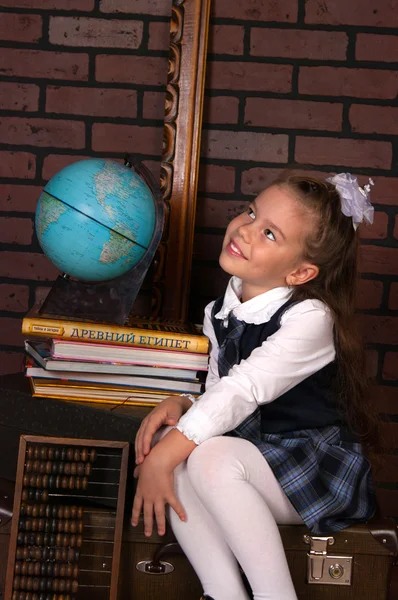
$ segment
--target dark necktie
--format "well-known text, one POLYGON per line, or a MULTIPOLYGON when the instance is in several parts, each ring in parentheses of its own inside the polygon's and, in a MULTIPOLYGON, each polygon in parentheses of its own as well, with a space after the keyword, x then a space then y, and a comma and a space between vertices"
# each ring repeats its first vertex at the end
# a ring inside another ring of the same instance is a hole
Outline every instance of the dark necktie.
POLYGON ((228 375, 229 371, 234 365, 239 363, 241 358, 240 353, 239 343, 246 326, 246 322, 238 320, 231 312, 228 318, 228 322, 226 326, 222 325, 221 327, 222 335, 225 335, 223 342, 219 348, 218 363, 219 376, 222 377, 228 375))

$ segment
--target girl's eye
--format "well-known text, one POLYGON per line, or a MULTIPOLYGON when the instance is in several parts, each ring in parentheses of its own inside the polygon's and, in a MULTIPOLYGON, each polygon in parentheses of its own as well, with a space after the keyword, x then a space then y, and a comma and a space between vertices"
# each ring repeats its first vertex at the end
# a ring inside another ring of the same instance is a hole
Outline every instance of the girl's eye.
POLYGON ((276 241, 275 237, 273 233, 270 229, 265 229, 264 232, 267 238, 273 241, 276 241))
POLYGON ((253 220, 255 219, 255 214, 252 208, 249 208, 247 212, 250 218, 253 220))

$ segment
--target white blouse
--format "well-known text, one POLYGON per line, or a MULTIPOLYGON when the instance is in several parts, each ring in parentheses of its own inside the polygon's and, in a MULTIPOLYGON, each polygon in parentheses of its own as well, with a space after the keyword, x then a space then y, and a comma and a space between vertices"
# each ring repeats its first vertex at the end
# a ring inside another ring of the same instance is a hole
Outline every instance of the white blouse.
MULTIPOLYGON (((271 402, 335 359, 335 349, 333 335, 333 321, 328 307, 319 300, 305 300, 287 309, 281 319, 281 327, 257 348, 251 354, 248 358, 233 366, 228 375, 220 379, 218 372, 218 346, 211 320, 211 314, 214 302, 206 306, 203 331, 210 340, 211 344, 209 370, 204 393, 181 418, 176 428, 188 438, 198 444, 212 437, 221 435, 233 429, 241 423, 261 405, 271 402)), ((218 319, 226 319, 231 312, 239 319, 249 323, 259 324, 268 322, 275 313, 290 297, 292 291, 287 287, 281 287, 270 290, 243 303, 240 301, 242 285, 240 279, 232 277, 229 282, 221 309, 214 317, 218 319)))

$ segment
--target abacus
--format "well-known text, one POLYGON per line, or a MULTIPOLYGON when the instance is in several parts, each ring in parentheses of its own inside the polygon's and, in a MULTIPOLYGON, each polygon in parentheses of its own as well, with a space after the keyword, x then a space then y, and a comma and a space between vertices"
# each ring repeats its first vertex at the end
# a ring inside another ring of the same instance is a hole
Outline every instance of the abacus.
POLYGON ((23 435, 20 442, 4 600, 116 600, 120 559, 129 444, 125 442, 120 442, 67 438, 59 438, 23 435))

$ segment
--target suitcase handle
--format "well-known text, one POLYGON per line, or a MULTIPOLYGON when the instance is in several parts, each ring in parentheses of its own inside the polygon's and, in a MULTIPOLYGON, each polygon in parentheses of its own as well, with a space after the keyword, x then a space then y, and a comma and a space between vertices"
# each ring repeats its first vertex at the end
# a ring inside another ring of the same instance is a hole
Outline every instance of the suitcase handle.
POLYGON ((169 562, 162 561, 161 558, 171 554, 184 554, 180 546, 177 542, 171 542, 163 545, 155 551, 152 561, 141 561, 136 564, 136 568, 141 572, 148 574, 163 575, 170 573, 174 570, 174 566, 169 562))

